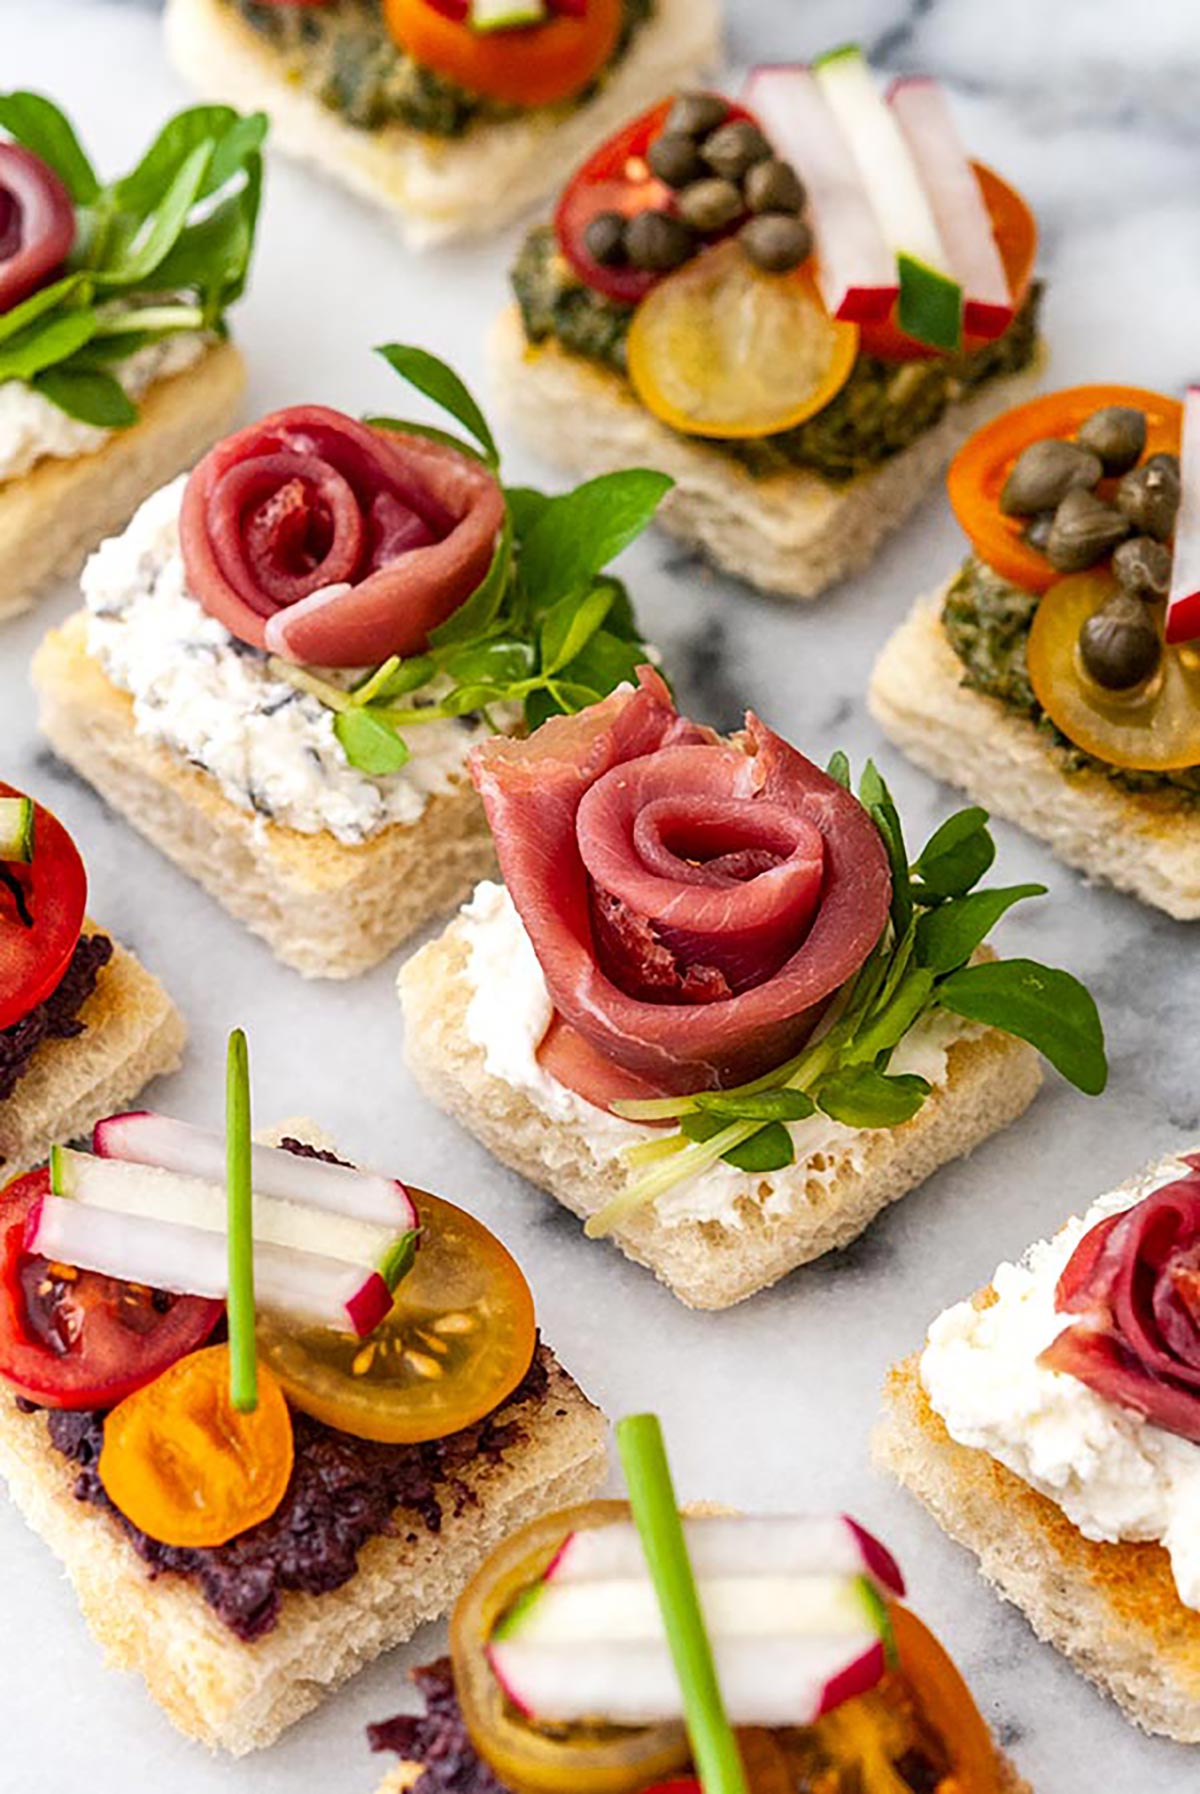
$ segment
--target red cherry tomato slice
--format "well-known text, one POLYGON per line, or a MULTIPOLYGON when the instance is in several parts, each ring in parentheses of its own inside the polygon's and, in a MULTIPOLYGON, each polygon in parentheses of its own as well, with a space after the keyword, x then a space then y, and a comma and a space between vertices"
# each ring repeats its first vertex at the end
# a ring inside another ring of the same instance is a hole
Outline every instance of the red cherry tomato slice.
MULTIPOLYGON (((82 859, 65 829, 49 811, 37 804, 35 810, 32 862, 8 865, 4 872, 20 887, 21 901, 0 881, 0 1029, 23 1019, 56 988, 66 971, 78 942, 84 918, 87 886, 82 859), (22 918, 22 904, 32 925, 22 918)), ((18 797, 22 794, 0 780, 0 797, 18 797)))
POLYGON ((0 314, 8 311, 40 287, 62 265, 73 244, 76 231, 75 209, 69 192, 56 172, 21 144, 0 142, 0 314))
MULTIPOLYGON (((630 217, 645 209, 673 209, 675 197, 671 189, 652 175, 645 159, 649 145, 661 132, 674 102, 668 98, 622 128, 583 163, 565 188, 555 215, 555 230, 560 249, 580 279, 592 289, 613 300, 636 305, 663 277, 663 273, 623 267, 603 267, 587 251, 585 236, 588 225, 600 212, 616 211, 630 217)), ((746 109, 730 101, 726 120, 756 122, 746 109)))
POLYGON ((179 1359, 205 1343, 224 1311, 224 1303, 191 1297, 171 1297, 98 1274, 55 1265, 24 1250, 29 1213, 49 1191, 49 1172, 44 1169, 22 1176, 0 1193, 0 1378, 28 1400, 56 1409, 108 1409, 156 1378, 179 1359))

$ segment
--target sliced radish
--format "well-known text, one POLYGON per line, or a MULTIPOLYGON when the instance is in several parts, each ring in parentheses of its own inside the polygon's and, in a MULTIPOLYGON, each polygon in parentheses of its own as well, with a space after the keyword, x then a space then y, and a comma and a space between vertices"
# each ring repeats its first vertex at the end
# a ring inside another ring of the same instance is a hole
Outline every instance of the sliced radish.
POLYGON ((1200 387, 1188 387, 1184 407, 1181 464, 1182 492, 1173 545, 1173 565, 1165 628, 1166 640, 1171 643, 1190 642, 1200 637, 1200 387))
POLYGON ((29 863, 32 859, 35 827, 35 811, 33 801, 26 796, 0 797, 0 861, 29 863))
MULTIPOLYGON (((895 1561, 880 1541, 847 1516, 693 1516, 684 1520, 685 1541, 694 1572, 702 1581, 717 1578, 763 1576, 805 1577, 824 1574, 851 1577, 867 1574, 889 1593, 903 1596, 905 1584, 895 1561)), ((645 1573, 643 1549, 634 1524, 618 1523, 571 1533, 546 1573, 545 1582, 564 1583, 641 1578, 645 1573)))
MULTIPOLYGON (((387 1227, 395 1233, 418 1228, 417 1211, 404 1185, 391 1178, 257 1144, 251 1148, 252 1179, 256 1195, 276 1198, 387 1227)), ((114 1116, 95 1124, 92 1148, 99 1157, 144 1164, 221 1184, 225 1178, 225 1137, 152 1112, 133 1112, 114 1116)))
POLYGON ((892 109, 887 105, 859 48, 850 45, 814 63, 814 75, 859 168, 886 244, 895 257, 899 284, 898 323, 905 333, 939 348, 952 349, 960 345, 962 326, 962 290, 951 269, 935 218, 916 166, 892 109))
POLYGON ((753 70, 746 89, 745 103, 758 119, 777 154, 792 163, 805 184, 816 246, 818 284, 830 316, 846 321, 864 322, 888 317, 899 293, 895 257, 886 242, 854 155, 810 69, 797 65, 766 65, 753 70))
MULTIPOLYGON (((791 1575, 763 1571, 710 1577, 698 1574, 698 1585, 708 1633, 713 1641, 793 1636, 843 1638, 877 1636, 877 1604, 864 1593, 862 1577, 831 1574, 791 1575)), ((577 1581, 541 1581, 496 1636, 530 1645, 571 1645, 602 1640, 608 1643, 656 1642, 664 1636, 659 1601, 644 1566, 636 1576, 577 1581)))
MULTIPOLYGON (((224 1300, 228 1289, 225 1234, 95 1207, 50 1194, 29 1213, 25 1241, 27 1251, 62 1263, 177 1294, 224 1300)), ((255 1294, 261 1306, 310 1323, 364 1336, 380 1324, 392 1308, 393 1293, 379 1271, 355 1269, 339 1261, 278 1245, 262 1245, 255 1252, 255 1294)))
POLYGON ((1014 306, 987 205, 960 138, 943 89, 934 79, 904 78, 893 83, 888 98, 923 185, 949 265, 964 293, 963 329, 970 334, 989 339, 1000 336, 1013 320, 1014 306))

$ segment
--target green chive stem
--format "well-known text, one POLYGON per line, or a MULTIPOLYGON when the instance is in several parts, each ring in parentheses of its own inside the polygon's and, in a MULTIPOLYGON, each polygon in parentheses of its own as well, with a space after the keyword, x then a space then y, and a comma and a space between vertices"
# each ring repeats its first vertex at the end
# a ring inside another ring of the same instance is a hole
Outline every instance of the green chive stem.
POLYGON ((660 1424, 655 1415, 644 1414, 626 1417, 617 1424, 616 1435, 633 1514, 656 1593, 683 1699, 686 1724, 696 1771, 705 1794, 747 1794, 747 1785, 737 1742, 726 1713, 680 1518, 660 1424))
POLYGON ((227 1309, 231 1371, 231 1397, 234 1408, 243 1414, 255 1411, 258 1402, 255 1325, 253 1214, 251 1159, 251 1115, 247 1040, 242 1029, 234 1029, 228 1042, 226 1108, 228 1283, 227 1309))

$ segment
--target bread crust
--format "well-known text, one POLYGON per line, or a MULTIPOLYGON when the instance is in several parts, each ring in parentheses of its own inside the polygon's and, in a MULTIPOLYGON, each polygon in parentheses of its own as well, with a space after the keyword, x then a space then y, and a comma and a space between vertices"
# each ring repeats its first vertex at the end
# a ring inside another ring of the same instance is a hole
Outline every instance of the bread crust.
MULTIPOLYGON (((185 1021, 158 980, 143 967, 135 956, 114 940, 112 957, 98 974, 95 989, 80 1010, 85 1032, 71 1038, 46 1040, 36 1050, 11 1096, 0 1104, 0 1181, 4 1181, 45 1160, 52 1144, 88 1133, 96 1121, 131 1104, 148 1082, 179 1067, 186 1035, 185 1021)), ((84 932, 102 932, 90 921, 84 932)))
POLYGON ((390 210, 409 241, 419 246, 495 233, 556 191, 567 172, 624 122, 719 59, 719 8, 716 0, 657 0, 656 11, 593 98, 565 111, 540 110, 525 117, 479 123, 458 139, 437 138, 397 123, 369 132, 350 125, 287 75, 285 61, 221 0, 167 0, 166 33, 168 51, 179 73, 207 98, 271 112, 273 141, 367 200, 390 210))
POLYGON ((45 457, 25 474, 0 484, 0 621, 28 609, 47 582, 76 573, 86 555, 105 537, 121 527, 144 497, 188 466, 234 423, 245 387, 246 375, 242 357, 230 342, 213 345, 192 365, 151 385, 139 401, 139 421, 115 433, 96 452, 68 458, 45 457))
POLYGON ((494 866, 494 851, 480 802, 465 775, 449 791, 432 795, 416 823, 390 825, 360 845, 346 845, 329 833, 303 834, 244 811, 225 797, 212 776, 136 733, 131 698, 112 684, 86 650, 86 617, 79 612, 45 638, 33 658, 32 677, 39 695, 41 728, 55 750, 159 849, 271 947, 279 959, 309 977, 352 978, 379 962, 424 924, 461 900, 494 866))
MULTIPOLYGON (((769 1286, 799 1266, 855 1240, 883 1208, 1023 1113, 1041 1084, 1040 1062, 1030 1046, 992 1031, 951 1046, 948 1083, 933 1093, 917 1116, 900 1129, 872 1131, 861 1147, 861 1165, 843 1161, 832 1178, 811 1176, 803 1163, 762 1178, 761 1197, 784 1188, 795 1194, 786 1214, 768 1216, 760 1202, 742 1201, 736 1227, 709 1220, 665 1226, 651 1211, 632 1216, 611 1237, 625 1256, 648 1267, 685 1305, 705 1309, 727 1308, 769 1286)), ((578 1129, 551 1120, 526 1095, 488 1073, 483 1052, 466 1034, 466 1013, 471 993, 466 935, 457 921, 405 963, 399 975, 407 1064, 430 1099, 465 1125, 494 1155, 583 1218, 625 1187, 625 1170, 617 1161, 598 1166, 578 1129)))
POLYGON ((993 380, 973 396, 951 404, 941 419, 906 449, 846 483, 834 485, 812 470, 801 468, 756 479, 723 451, 670 430, 645 410, 625 379, 553 342, 530 346, 515 304, 498 318, 490 338, 490 366, 497 407, 536 455, 586 477, 639 464, 658 468, 676 480, 656 515, 664 530, 704 552, 715 564, 767 593, 807 601, 871 562, 881 544, 928 495, 956 448, 982 423, 1026 399, 1040 382, 1040 361, 1021 373, 993 380))
MULTIPOLYGON (((1039 1638, 1055 1647, 1145 1730, 1184 1743, 1200 1743, 1200 1614, 1180 1602, 1166 1551, 1157 1544, 1109 1544, 1087 1540, 1055 1504, 981 1450, 956 1444, 932 1407, 920 1379, 916 1353, 891 1370, 884 1393, 884 1413, 873 1438, 874 1461, 922 1501, 949 1537, 976 1555, 981 1573, 1002 1597, 1020 1608, 1039 1638)), ((986 1303, 991 1292, 983 1291, 975 1299, 986 1303)))
POLYGON ((1200 918, 1200 804, 1168 791, 1137 794, 1122 789, 1100 771, 1069 768, 1065 754, 1028 719, 1014 715, 998 700, 964 686, 962 668, 939 623, 947 585, 919 601, 882 650, 871 676, 868 707, 884 731, 926 771, 959 787, 992 810, 1048 843, 1062 861, 1136 896, 1180 921, 1200 918))

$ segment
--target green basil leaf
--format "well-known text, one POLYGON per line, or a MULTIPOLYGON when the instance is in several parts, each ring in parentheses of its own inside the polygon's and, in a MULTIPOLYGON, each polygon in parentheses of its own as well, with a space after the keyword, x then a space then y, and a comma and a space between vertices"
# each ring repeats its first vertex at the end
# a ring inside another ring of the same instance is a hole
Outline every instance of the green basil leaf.
POLYGON ((378 346, 377 351, 400 376, 457 420, 482 447, 488 464, 494 468, 499 466, 499 452, 482 411, 457 373, 444 362, 428 351, 412 345, 390 344, 378 346))
POLYGON ((123 429, 135 423, 139 412, 118 381, 111 375, 101 370, 67 365, 60 365, 46 368, 33 379, 34 387, 65 413, 83 423, 107 429, 123 429))
POLYGON ((846 1056, 852 1063, 873 1061, 879 1053, 889 1051, 903 1039, 928 1004, 933 992, 934 980, 932 972, 923 968, 911 968, 880 1010, 860 1027, 849 1046, 846 1056))
POLYGON ((100 183, 69 121, 59 108, 42 95, 27 91, 17 91, 0 95, 0 127, 49 165, 63 182, 76 205, 89 205, 100 192, 100 183))
POLYGON ((127 229, 117 234, 103 265, 92 272, 98 286, 132 286, 145 281, 157 270, 179 238, 199 194, 212 158, 214 146, 210 138, 197 145, 185 159, 154 209, 131 232, 127 229))
POLYGON ((397 418, 389 415, 369 415, 363 420, 372 427, 422 437, 438 443, 487 466, 486 459, 479 448, 454 434, 419 420, 397 418))
POLYGON ((96 326, 95 314, 90 309, 49 314, 0 344, 0 381, 9 379, 30 380, 44 369, 65 360, 91 338, 96 326))
POLYGON ((919 963, 942 975, 965 965, 1007 910, 1017 902, 1046 894, 1047 886, 1032 883, 1012 887, 989 889, 950 899, 937 908, 923 913, 917 923, 916 950, 919 963))
POLYGON ((924 884, 926 892, 935 897, 959 897, 970 891, 991 866, 995 857, 995 845, 987 826, 989 813, 976 805, 952 815, 931 836, 912 869, 924 884))
POLYGON ((937 983, 935 1001, 950 1012, 994 1027, 1032 1044, 1075 1086, 1090 1096, 1102 1093, 1108 1080, 1103 1030, 1095 1002, 1084 986, 1069 973, 1022 959, 1008 959, 964 967, 937 983))
POLYGON ((473 594, 441 624, 429 632, 429 642, 437 650, 478 638, 489 628, 500 611, 509 587, 512 567, 512 551, 513 529, 511 517, 507 515, 487 573, 473 594))
POLYGON ((381 776, 400 771, 410 758, 409 748, 392 725, 365 707, 337 713, 334 719, 334 731, 350 765, 372 776, 381 776))
POLYGON ((874 821, 887 851, 892 877, 891 917, 896 935, 901 937, 906 931, 912 912, 911 884, 907 851, 898 812, 888 787, 872 761, 868 760, 860 780, 859 799, 874 821))
POLYGON ((539 647, 542 675, 549 677, 560 671, 580 653, 603 623, 613 602, 612 591, 601 584, 581 597, 575 594, 562 599, 546 613, 539 632, 539 647))
POLYGON ((927 1080, 914 1075, 890 1076, 867 1064, 835 1074, 823 1081, 817 1093, 817 1105, 827 1115, 849 1127, 865 1129, 895 1127, 907 1121, 919 1111, 931 1090, 927 1080))
POLYGON ((845 752, 839 749, 834 752, 829 761, 826 770, 829 776, 846 790, 852 789, 850 762, 845 752))
POLYGON ((441 663, 441 669, 456 681, 500 685, 518 684, 529 678, 534 670, 535 654, 530 644, 515 639, 503 637, 466 645, 445 656, 441 663))
POLYGON ((70 299, 82 298, 86 278, 80 274, 70 274, 33 294, 0 317, 0 346, 70 299))
POLYGON ((745 1172, 762 1174, 785 1168, 794 1162, 795 1154, 793 1141, 787 1127, 779 1122, 770 1122, 740 1145, 722 1155, 724 1161, 745 1172))
POLYGON ((755 1092, 704 1092, 694 1098, 704 1112, 729 1120, 800 1121, 813 1115, 816 1106, 804 1091, 794 1088, 782 1087, 755 1092))
POLYGON ((600 476, 565 494, 548 499, 530 526, 522 534, 518 573, 522 590, 537 611, 543 610, 565 595, 587 589, 606 566, 646 528, 673 481, 667 476, 647 469, 631 469, 600 476))

